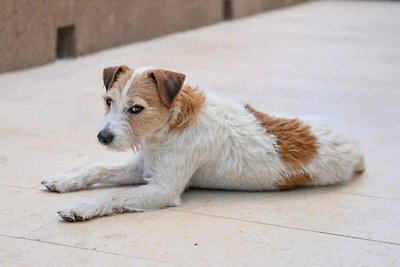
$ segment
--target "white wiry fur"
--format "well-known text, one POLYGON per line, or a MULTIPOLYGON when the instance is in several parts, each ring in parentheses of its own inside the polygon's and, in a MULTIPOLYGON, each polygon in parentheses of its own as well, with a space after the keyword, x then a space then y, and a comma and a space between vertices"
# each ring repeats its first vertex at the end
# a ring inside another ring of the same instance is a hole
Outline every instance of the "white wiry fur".
MULTIPOLYGON (((42 182, 50 191, 64 192, 73 191, 99 183, 127 184, 139 186, 116 190, 91 199, 75 201, 61 209, 59 213, 62 218, 68 221, 81 221, 95 217, 130 211, 144 211, 179 205, 182 192, 188 187, 245 190, 277 190, 276 185, 291 174, 278 155, 276 136, 267 133, 253 115, 245 109, 244 105, 208 92, 206 96, 206 103, 198 116, 195 124, 180 131, 168 131, 167 126, 159 131, 156 144, 148 138, 140 140, 141 150, 134 155, 134 159, 126 164, 114 166, 103 164, 93 164, 68 173, 50 176, 42 182)), ((319 155, 309 164, 302 167, 314 177, 313 185, 325 185, 349 180, 355 171, 363 171, 362 155, 356 142, 333 127, 315 120, 308 120, 313 134, 318 138, 319 155)), ((107 115, 101 128, 112 127, 116 138, 111 145, 118 150, 129 148, 132 140, 128 124, 117 103, 107 115)))

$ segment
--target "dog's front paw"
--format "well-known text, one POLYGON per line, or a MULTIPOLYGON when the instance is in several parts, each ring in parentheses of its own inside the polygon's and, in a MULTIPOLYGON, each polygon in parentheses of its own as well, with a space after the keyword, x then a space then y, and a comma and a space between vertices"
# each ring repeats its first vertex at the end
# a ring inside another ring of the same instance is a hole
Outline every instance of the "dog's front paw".
POLYGON ((68 210, 60 210, 58 213, 61 217, 64 220, 68 222, 75 222, 84 221, 90 218, 86 218, 82 213, 81 215, 79 211, 77 211, 70 209, 66 209, 68 210))
POLYGON ((65 182, 60 181, 52 179, 53 178, 46 178, 40 183, 43 185, 50 191, 55 192, 63 193, 68 191, 68 189, 65 185, 65 182))
POLYGON ((55 192, 63 193, 73 191, 75 191, 79 189, 79 184, 74 177, 71 177, 67 175, 54 175, 44 179, 41 183, 43 185, 50 191, 55 192))
POLYGON ((88 220, 94 217, 95 213, 92 207, 86 203, 82 201, 76 201, 62 208, 58 212, 58 213, 62 219, 68 222, 76 222, 88 220))

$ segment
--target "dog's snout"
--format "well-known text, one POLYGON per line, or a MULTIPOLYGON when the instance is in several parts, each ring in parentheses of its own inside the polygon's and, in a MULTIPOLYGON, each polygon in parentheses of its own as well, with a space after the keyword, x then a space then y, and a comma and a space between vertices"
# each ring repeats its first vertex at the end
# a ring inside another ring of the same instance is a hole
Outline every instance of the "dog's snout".
POLYGON ((100 143, 107 145, 111 143, 114 138, 114 136, 110 131, 106 130, 103 130, 98 133, 97 137, 100 143))

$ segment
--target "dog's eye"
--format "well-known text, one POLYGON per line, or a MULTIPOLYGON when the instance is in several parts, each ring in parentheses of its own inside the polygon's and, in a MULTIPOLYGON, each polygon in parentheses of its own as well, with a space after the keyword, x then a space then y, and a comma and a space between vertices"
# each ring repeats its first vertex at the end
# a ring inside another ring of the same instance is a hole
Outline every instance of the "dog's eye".
POLYGON ((144 107, 139 105, 135 105, 131 107, 132 108, 127 111, 131 113, 133 114, 137 114, 141 112, 144 108, 144 107))
POLYGON ((105 100, 107 107, 109 107, 110 108, 112 103, 112 99, 109 98, 105 100))

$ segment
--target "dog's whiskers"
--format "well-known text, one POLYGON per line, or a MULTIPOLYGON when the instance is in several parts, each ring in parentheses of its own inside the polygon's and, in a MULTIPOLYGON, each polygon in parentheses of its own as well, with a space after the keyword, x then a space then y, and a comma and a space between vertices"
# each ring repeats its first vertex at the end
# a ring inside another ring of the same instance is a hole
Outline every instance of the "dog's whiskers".
POLYGON ((136 154, 138 149, 137 148, 133 143, 132 145, 132 149, 135 154, 136 154))
POLYGON ((137 153, 141 148, 140 144, 135 144, 137 145, 133 144, 132 143, 131 147, 134 153, 137 153))

